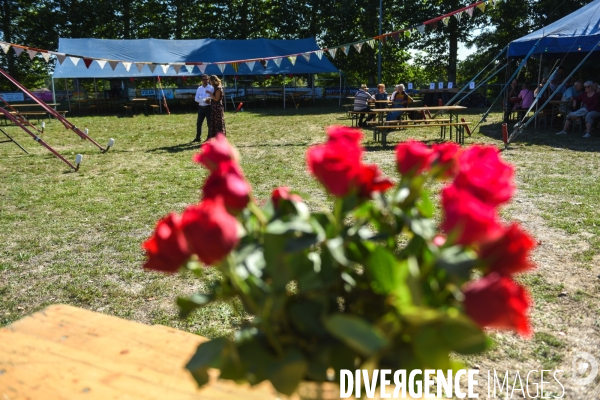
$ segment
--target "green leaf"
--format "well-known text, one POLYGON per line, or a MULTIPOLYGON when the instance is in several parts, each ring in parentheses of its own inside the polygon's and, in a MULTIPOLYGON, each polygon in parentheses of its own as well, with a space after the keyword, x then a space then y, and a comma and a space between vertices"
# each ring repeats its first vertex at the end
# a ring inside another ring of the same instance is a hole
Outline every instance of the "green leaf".
POLYGON ((446 271, 450 274, 457 276, 463 279, 469 279, 471 271, 477 264, 477 261, 472 253, 468 253, 458 246, 454 246, 452 247, 446 248, 441 251, 439 258, 436 264, 437 267, 446 271))
POLYGON ((289 233, 301 232, 306 233, 314 233, 311 224, 305 221, 299 219, 295 219, 288 222, 285 222, 281 220, 275 220, 267 225, 266 232, 270 234, 279 235, 289 233))
POLYGON ((189 370, 200 387, 208 383, 208 376, 207 372, 208 368, 218 366, 228 343, 228 341, 225 337, 221 337, 200 344, 197 349, 196 352, 185 367, 189 370))
POLYGON ((326 309, 323 304, 316 301, 312 301, 304 300, 306 301, 292 303, 289 308, 289 318, 296 329, 304 335, 308 335, 322 337, 328 335, 322 323, 321 316, 325 311, 326 309))
POLYGON ((418 206, 418 208, 422 215, 426 218, 432 218, 434 212, 434 208, 433 203, 432 203, 430 198, 430 194, 427 190, 423 190, 421 193, 421 202, 418 206))
POLYGON ((426 218, 414 218, 410 220, 410 228, 414 234, 424 238, 430 240, 437 234, 437 229, 432 219, 426 218))
POLYGON ((182 297, 177 298, 176 302, 179 307, 179 312, 180 318, 187 318, 192 311, 205 305, 209 303, 215 299, 213 295, 200 294, 198 293, 186 298, 182 297))
POLYGON ((402 272, 397 259, 390 251, 382 247, 376 247, 366 261, 367 272, 372 279, 371 284, 376 293, 386 295, 393 291, 398 286, 403 284, 402 278, 405 276, 402 272))
POLYGON ((344 243, 343 238, 337 237, 332 239, 327 240, 326 243, 328 249, 331 255, 335 261, 344 266, 350 266, 350 261, 346 257, 344 253, 344 243))
POLYGON ((415 334, 413 343, 416 356, 420 359, 424 367, 432 369, 442 369, 444 370, 450 368, 450 359, 449 357, 450 349, 444 341, 440 340, 440 325, 427 325, 429 326, 424 326, 415 334))
POLYGON ((300 382, 304 380, 308 369, 308 364, 299 350, 292 348, 287 351, 283 359, 272 364, 269 369, 269 379, 278 392, 289 396, 294 393, 300 382))
POLYGON ((285 244, 284 251, 287 252, 296 252, 304 250, 316 245, 319 241, 318 234, 310 235, 306 234, 304 235, 290 238, 285 244))
POLYGON ((484 351, 488 346, 487 338, 484 332, 474 323, 467 317, 459 314, 453 317, 448 317, 445 321, 441 330, 442 338, 451 350, 461 354, 475 354, 484 351))
POLYGON ((324 320, 325 327, 331 334, 362 355, 369 357, 383 349, 388 345, 388 341, 382 333, 377 328, 358 316, 337 313, 324 320))
POLYGON ((273 281, 273 285, 276 291, 283 291, 288 282, 292 279, 292 273, 291 266, 286 261, 285 254, 283 250, 288 236, 272 234, 264 234, 264 258, 266 262, 266 270, 269 276, 273 281))

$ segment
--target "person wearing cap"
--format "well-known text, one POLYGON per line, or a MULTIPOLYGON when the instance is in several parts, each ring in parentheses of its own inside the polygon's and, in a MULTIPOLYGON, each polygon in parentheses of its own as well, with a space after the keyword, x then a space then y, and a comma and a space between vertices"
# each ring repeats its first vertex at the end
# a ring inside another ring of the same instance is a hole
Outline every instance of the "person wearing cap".
MULTIPOLYGON (((370 101, 374 101, 375 97, 368 93, 368 88, 366 84, 362 84, 359 90, 355 95, 354 104, 354 111, 359 112, 370 112, 371 110, 368 103, 370 101)), ((374 118, 375 114, 368 115, 366 121, 362 122, 366 114, 360 114, 358 126, 366 126, 368 122, 374 118)))

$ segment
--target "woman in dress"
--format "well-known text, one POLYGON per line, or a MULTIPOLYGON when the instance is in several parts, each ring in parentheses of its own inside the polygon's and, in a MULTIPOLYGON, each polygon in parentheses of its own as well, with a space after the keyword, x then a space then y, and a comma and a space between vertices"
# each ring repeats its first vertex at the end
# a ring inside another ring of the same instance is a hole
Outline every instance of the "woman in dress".
POLYGON ((221 132, 226 136, 226 130, 224 116, 224 109, 223 100, 224 94, 220 79, 215 74, 210 77, 210 82, 214 89, 214 92, 206 91, 206 93, 211 97, 211 110, 209 126, 210 126, 208 139, 214 137, 221 132))

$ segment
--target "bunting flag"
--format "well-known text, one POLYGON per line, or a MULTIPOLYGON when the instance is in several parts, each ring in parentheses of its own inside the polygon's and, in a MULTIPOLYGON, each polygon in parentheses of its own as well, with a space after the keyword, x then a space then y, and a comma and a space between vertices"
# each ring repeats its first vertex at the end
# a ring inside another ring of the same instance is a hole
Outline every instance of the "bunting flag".
POLYGON ((48 52, 42 52, 40 53, 46 62, 49 62, 49 60, 51 56, 52 55, 48 52))
POLYGON ((293 66, 294 66, 297 58, 297 56, 289 56, 288 59, 293 66))
POLYGON ((235 73, 237 73, 239 69, 239 63, 235 62, 236 63, 231 63, 231 65, 235 73))
POLYGON ((21 55, 21 54, 24 50, 23 48, 15 46, 13 46, 13 50, 14 50, 17 56, 17 57, 21 55))
POLYGON ((221 73, 224 73, 225 67, 226 69, 226 64, 224 63, 217 63, 217 67, 218 67, 221 73))
POLYGON ((425 25, 419 25, 417 26, 417 30, 420 34, 424 34, 425 32, 425 25))
POLYGON ((320 60, 321 60, 324 52, 322 51, 324 50, 319 50, 315 52, 315 53, 319 59, 320 60))
POLYGON ((37 51, 36 50, 32 50, 28 49, 27 52, 30 58, 30 60, 33 60, 37 54, 37 51))
POLYGON ((80 59, 81 58, 70 56, 69 57, 69 58, 75 66, 77 65, 80 59))
POLYGON ((478 3, 477 7, 481 12, 485 12, 486 4, 486 2, 483 2, 479 4, 478 3))
POLYGON ((183 66, 183 64, 173 64, 172 66, 176 73, 177 74, 179 74, 180 71, 183 66))
POLYGON ((246 62, 246 64, 250 71, 252 72, 256 62, 254 61, 250 61, 252 62, 246 62))
POLYGON ((143 69, 145 64, 143 63, 135 63, 135 65, 138 71, 139 72, 141 73, 143 69))
POLYGON ((117 66, 120 63, 117 61, 109 60, 108 62, 112 70, 114 71, 117 66))
POLYGON ((333 49, 328 49, 328 51, 329 53, 332 58, 333 59, 334 59, 336 54, 337 48, 331 48, 333 49))
POLYGON ((279 68, 281 64, 282 58, 274 58, 273 60, 277 66, 279 68))
POLYGON ((187 72, 191 74, 193 72, 194 66, 195 65, 185 65, 185 69, 186 67, 187 72))
POLYGON ((268 60, 261 59, 259 62, 263 67, 265 69, 266 69, 268 64, 268 60))
POLYGON ((492 4, 493 8, 495 8, 497 1, 496 0, 492 0, 492 4))
POLYGON ((131 62, 122 62, 122 63, 125 68, 128 73, 132 64, 131 62))
POLYGON ((309 62, 310 62, 311 53, 309 52, 305 53, 302 54, 302 55, 308 63, 309 62))
POLYGON ((154 72, 157 66, 157 64, 148 64, 149 70, 150 68, 151 73, 155 73, 154 72))
POLYGON ((169 68, 169 64, 159 64, 161 68, 162 69, 164 74, 166 74, 169 68))
POLYGON ((397 42, 399 42, 399 32, 396 32, 392 34, 392 38, 397 42))
POLYGON ((7 54, 10 48, 10 44, 9 44, 2 42, 1 44, 0 42, 0 47, 1 47, 5 54, 7 54))
POLYGON ((83 58, 84 63, 87 69, 89 69, 90 66, 94 60, 89 58, 83 58))
POLYGON ((99 65, 102 70, 105 66, 107 62, 106 60, 95 60, 99 65))
POLYGON ((460 13, 455 13, 454 16, 456 18, 457 22, 460 22, 461 18, 461 13, 459 12, 460 13))
POLYGON ((471 19, 473 16, 474 7, 471 7, 469 8, 465 11, 471 19))
POLYGON ((360 53, 362 48, 363 43, 356 43, 353 45, 358 53, 360 53))
POLYGON ((438 23, 438 21, 433 21, 431 25, 432 25, 433 29, 437 29, 438 23))
POLYGON ((370 47, 374 49, 375 45, 375 40, 373 39, 371 39, 366 42, 370 47))
POLYGON ((442 19, 442 23, 443 22, 445 26, 448 26, 449 21, 450 17, 445 17, 442 19))
POLYGON ((50 52, 50 54, 55 55, 57 58, 61 66, 63 63, 66 58, 66 54, 53 52, 50 52))

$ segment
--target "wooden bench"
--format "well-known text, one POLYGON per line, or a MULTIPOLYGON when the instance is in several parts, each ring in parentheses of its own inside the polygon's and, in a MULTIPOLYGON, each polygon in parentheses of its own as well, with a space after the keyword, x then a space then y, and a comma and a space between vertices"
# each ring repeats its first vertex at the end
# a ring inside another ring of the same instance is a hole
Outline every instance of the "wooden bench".
MULTIPOLYGON (((440 138, 445 140, 446 134, 446 129, 452 127, 456 127, 456 142, 460 144, 464 144, 464 133, 466 129, 470 133, 468 129, 468 122, 446 122, 432 123, 436 120, 428 120, 431 122, 427 124, 405 124, 383 125, 376 125, 377 139, 380 133, 383 147, 386 147, 387 143, 387 136, 391 130, 433 127, 440 127, 440 138)), ((452 135, 449 139, 452 140, 452 135)))
POLYGON ((13 114, 18 118, 19 117, 23 117, 29 120, 30 119, 34 118, 38 120, 38 124, 41 120, 45 119, 49 119, 48 113, 44 111, 20 111, 13 114))
POLYGON ((367 112, 353 111, 349 111, 348 114, 350 115, 351 121, 351 126, 356 127, 358 127, 359 122, 361 114, 362 115, 366 115, 364 116, 373 115, 375 116, 379 113, 373 112, 367 112))
POLYGON ((127 116, 128 114, 132 116, 133 118, 133 106, 131 105, 124 105, 125 115, 127 116))

